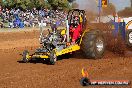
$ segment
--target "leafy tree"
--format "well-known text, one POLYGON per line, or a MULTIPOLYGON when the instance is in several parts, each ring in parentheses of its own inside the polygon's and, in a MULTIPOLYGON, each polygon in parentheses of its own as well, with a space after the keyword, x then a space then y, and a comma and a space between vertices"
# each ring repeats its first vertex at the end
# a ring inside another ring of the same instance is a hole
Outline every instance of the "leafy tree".
POLYGON ((126 7, 125 9, 118 12, 118 14, 119 16, 128 17, 132 16, 132 7, 126 7))
POLYGON ((69 6, 69 2, 66 0, 47 0, 48 4, 50 5, 52 9, 58 9, 60 7, 64 9, 64 8, 68 8, 69 6))
POLYGON ((72 3, 74 3, 72 2, 76 0, 68 0, 68 2, 72 3))
POLYGON ((62 8, 63 9, 68 8, 69 9, 70 8, 69 3, 73 2, 75 0, 46 0, 48 1, 44 0, 4 0, 4 2, 1 1, 3 6, 12 7, 20 7, 24 9, 28 8, 32 9, 30 8, 37 7, 35 8, 45 7, 51 9, 55 9, 62 8))
POLYGON ((120 16, 127 17, 131 17, 132 16, 132 0, 130 0, 131 6, 131 7, 127 7, 123 10, 119 11, 118 14, 120 16))

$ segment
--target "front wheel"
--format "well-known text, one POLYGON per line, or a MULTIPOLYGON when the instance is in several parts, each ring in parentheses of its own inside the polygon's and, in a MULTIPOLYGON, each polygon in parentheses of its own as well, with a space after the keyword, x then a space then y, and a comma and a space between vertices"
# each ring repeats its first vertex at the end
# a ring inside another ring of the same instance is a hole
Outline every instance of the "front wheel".
POLYGON ((23 53, 23 62, 26 63, 29 61, 29 53, 26 49, 23 53))
POLYGON ((54 65, 57 60, 57 57, 55 51, 52 51, 50 54, 49 61, 50 59, 50 64, 53 65, 54 65))

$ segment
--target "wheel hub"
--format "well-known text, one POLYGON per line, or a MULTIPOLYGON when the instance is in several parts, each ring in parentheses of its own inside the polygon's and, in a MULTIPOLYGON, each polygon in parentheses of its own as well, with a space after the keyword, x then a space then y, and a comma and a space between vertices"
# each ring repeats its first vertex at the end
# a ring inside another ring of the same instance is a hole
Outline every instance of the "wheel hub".
POLYGON ((96 45, 97 50, 100 52, 103 50, 104 46, 104 44, 102 40, 97 40, 96 45))
POLYGON ((132 45, 132 31, 129 35, 129 41, 132 45))

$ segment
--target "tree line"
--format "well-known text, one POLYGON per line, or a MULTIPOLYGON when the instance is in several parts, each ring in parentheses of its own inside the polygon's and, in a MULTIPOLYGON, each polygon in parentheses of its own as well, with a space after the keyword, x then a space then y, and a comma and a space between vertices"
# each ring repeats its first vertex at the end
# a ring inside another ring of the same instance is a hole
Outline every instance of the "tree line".
POLYGON ((38 8, 40 9, 42 7, 50 9, 70 9, 73 7, 69 4, 71 3, 76 0, 0 0, 0 5, 4 6, 3 7, 11 8, 15 8, 28 9, 26 8, 30 9, 35 8, 33 7, 38 8))

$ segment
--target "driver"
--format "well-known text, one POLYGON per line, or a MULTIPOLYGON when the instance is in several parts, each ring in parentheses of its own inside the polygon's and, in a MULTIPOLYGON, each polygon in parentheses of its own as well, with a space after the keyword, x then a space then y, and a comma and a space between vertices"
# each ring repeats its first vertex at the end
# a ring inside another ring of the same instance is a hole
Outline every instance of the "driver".
POLYGON ((72 31, 72 43, 74 44, 76 41, 80 36, 80 31, 79 20, 79 16, 75 15, 77 16, 74 16, 73 23, 73 25, 71 29, 72 31))

